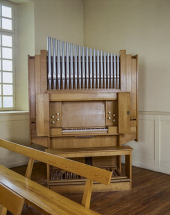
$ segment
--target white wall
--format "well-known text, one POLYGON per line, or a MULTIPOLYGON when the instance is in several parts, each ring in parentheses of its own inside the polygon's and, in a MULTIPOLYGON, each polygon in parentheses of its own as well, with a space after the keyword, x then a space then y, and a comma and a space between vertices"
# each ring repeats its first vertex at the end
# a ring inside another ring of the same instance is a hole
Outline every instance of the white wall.
POLYGON ((84 45, 90 47, 114 53, 118 53, 122 49, 126 49, 129 54, 139 54, 139 111, 161 111, 170 112, 170 107, 169 91, 170 83, 170 63, 169 59, 170 39, 170 30, 169 26, 170 14, 170 1, 164 0, 88 0, 84 0, 84 45))
POLYGON ((34 5, 35 27, 35 50, 36 54, 40 54, 40 50, 46 50, 47 48, 47 36, 51 36, 51 37, 59 39, 76 44, 83 45, 83 1, 81 0, 45 0, 34 0, 34 5))
POLYGON ((76 44, 83 45, 83 1, 81 0, 32 0, 29 2, 28 3, 20 4, 15 5, 16 37, 16 65, 15 63, 16 71, 15 77, 16 81, 16 110, 28 111, 28 55, 34 56, 36 54, 40 54, 40 50, 47 50, 47 36, 49 36, 69 42, 76 44))
POLYGON ((16 106, 16 110, 22 110, 22 111, 26 110, 28 111, 28 62, 28 54, 34 56, 35 54, 35 45, 34 24, 34 4, 32 3, 27 3, 25 4, 16 5, 15 8, 15 24, 16 22, 15 29, 16 34, 15 61, 15 83, 16 106))
MULTIPOLYGON (((0 115, 0 138, 27 146, 29 146, 29 113, 27 112, 15 112, 17 113, 9 112, 1 112, 0 115)), ((8 150, 1 148, 0 149, 0 164, 1 164, 8 167, 13 167, 23 165, 27 163, 28 163, 28 158, 12 152, 8 150)))
POLYGON ((165 173, 170 174, 170 137, 169 133, 170 129, 170 113, 162 112, 140 112, 139 115, 139 142, 137 143, 134 141, 124 145, 128 145, 135 149, 132 153, 132 165, 156 171, 165 173))

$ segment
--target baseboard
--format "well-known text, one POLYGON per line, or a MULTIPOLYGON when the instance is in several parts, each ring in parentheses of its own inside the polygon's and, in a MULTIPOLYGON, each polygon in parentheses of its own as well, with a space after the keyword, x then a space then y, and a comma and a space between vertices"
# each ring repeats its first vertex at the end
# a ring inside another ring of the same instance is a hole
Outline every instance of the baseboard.
POLYGON ((170 169, 169 168, 165 168, 151 165, 146 164, 135 161, 132 161, 132 165, 138 167, 146 169, 151 170, 158 172, 165 173, 166 174, 170 174, 170 169))
POLYGON ((24 156, 16 156, 18 157, 13 157, 0 159, 0 164, 8 168, 10 168, 24 165, 28 164, 28 162, 29 158, 24 156))

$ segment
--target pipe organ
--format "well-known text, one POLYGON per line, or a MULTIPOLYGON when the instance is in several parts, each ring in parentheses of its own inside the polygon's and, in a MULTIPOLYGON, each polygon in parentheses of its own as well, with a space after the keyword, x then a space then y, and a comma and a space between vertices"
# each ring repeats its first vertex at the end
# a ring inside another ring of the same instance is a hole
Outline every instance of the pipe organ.
MULTIPOLYGON (((81 46, 75 45, 48 37, 47 40, 47 50, 41 51, 40 55, 28 56, 29 88, 30 131, 30 142, 47 147, 46 151, 61 156, 91 165, 92 165, 112 171, 112 182, 109 188, 104 185, 94 184, 94 191, 121 190, 126 190, 131 189, 132 184, 131 169, 131 154, 132 148, 122 145, 133 140, 138 141, 138 87, 137 83, 138 69, 138 56, 127 55, 125 50, 120 51, 120 55, 105 52, 81 46), (121 155, 125 155, 125 170, 123 170, 121 163, 121 155)), ((81 192, 85 184, 84 178, 56 168, 49 166, 47 168, 47 180, 49 188, 60 192, 81 192)))

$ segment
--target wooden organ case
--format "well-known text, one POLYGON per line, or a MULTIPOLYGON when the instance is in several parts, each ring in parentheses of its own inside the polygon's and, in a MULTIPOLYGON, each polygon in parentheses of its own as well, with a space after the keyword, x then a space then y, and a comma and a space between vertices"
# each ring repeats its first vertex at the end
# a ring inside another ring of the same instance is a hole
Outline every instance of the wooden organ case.
MULTIPOLYGON (((31 144, 34 143, 46 147, 47 152, 92 165, 112 171, 112 178, 110 186, 102 185, 94 182, 93 191, 129 190, 132 186, 131 157, 132 148, 122 145, 132 140, 138 141, 138 87, 137 83, 138 69, 138 56, 127 55, 125 50, 120 51, 120 55, 111 54, 74 45, 57 40, 48 38, 48 50, 43 50, 40 55, 32 56, 28 56, 29 88, 30 131, 30 138, 31 144), (121 155, 125 155, 125 172, 122 171, 121 162, 121 155)), ((85 184, 85 179, 78 176, 50 166, 47 166, 47 181, 50 188, 61 193, 68 192, 81 192, 85 184)))

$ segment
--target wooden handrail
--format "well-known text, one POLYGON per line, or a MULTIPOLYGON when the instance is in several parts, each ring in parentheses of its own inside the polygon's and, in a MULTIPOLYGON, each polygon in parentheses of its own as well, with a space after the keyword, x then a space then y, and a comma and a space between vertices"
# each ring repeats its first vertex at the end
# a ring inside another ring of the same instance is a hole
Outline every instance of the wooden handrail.
MULTIPOLYGON (((14 192, 23 197, 28 204, 39 210, 44 214, 53 215, 74 215, 98 215, 100 214, 96 212, 92 210, 91 210, 85 206, 79 204, 45 187, 17 173, 12 170, 0 165, 0 182, 1 182, 10 189, 14 192)), ((15 199, 12 203, 16 204, 15 199)), ((3 191, 2 194, 4 194, 3 191)))
POLYGON ((106 185, 109 185, 110 183, 112 173, 110 171, 106 171, 106 170, 91 166, 81 163, 71 160, 44 152, 33 149, 29 147, 24 146, 14 143, 4 140, 0 139, 0 147, 7 149, 20 154, 28 157, 34 159, 38 160, 45 163, 59 168, 76 174, 85 177, 85 178, 93 180, 106 185))

